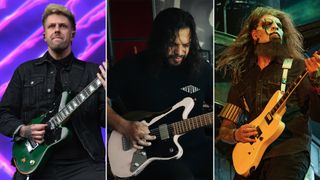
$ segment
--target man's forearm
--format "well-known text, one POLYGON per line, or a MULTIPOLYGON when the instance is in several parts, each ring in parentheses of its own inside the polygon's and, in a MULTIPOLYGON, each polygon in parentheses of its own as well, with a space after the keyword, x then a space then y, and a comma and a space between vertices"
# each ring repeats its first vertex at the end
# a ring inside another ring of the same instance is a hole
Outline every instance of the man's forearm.
POLYGON ((126 126, 128 126, 129 122, 123 118, 117 113, 113 110, 111 106, 107 103, 107 126, 112 128, 116 130, 122 134, 126 133, 125 132, 126 126))
POLYGON ((221 139, 223 141, 230 144, 234 144, 238 142, 235 139, 235 134, 234 134, 236 130, 236 128, 232 129, 225 127, 221 127, 219 132, 219 136, 221 139))

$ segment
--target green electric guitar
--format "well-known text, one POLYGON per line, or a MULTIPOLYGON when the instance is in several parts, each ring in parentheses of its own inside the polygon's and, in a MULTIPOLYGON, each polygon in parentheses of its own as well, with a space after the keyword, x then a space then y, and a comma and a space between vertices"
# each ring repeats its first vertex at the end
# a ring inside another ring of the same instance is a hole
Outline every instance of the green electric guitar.
POLYGON ((61 96, 60 105, 55 107, 53 110, 46 113, 32 120, 30 124, 48 124, 44 138, 44 142, 40 144, 31 139, 25 139, 14 142, 12 151, 13 155, 13 160, 17 169, 20 173, 28 175, 34 172, 44 165, 51 151, 53 151, 55 146, 67 139, 69 132, 67 128, 62 126, 74 111, 99 88, 102 84, 100 80, 96 78, 79 93, 72 100, 67 103, 68 96, 68 92, 63 92, 61 96))

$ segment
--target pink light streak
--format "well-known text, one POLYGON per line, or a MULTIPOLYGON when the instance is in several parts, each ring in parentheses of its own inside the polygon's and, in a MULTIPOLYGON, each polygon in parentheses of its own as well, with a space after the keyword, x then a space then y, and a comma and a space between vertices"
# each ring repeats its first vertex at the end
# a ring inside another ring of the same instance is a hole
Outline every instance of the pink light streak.
MULTIPOLYGON (((2 30, 13 21, 22 15, 36 6, 40 5, 41 4, 46 2, 48 0, 27 0, 25 3, 20 6, 11 14, 5 17, 0 23, 0 31, 2 30)), ((5 5, 5 0, 0 0, 0 10, 4 3, 4 7, 5 5)))
MULTIPOLYGON (((40 40, 43 38, 42 35, 43 30, 42 26, 39 28, 30 36, 18 46, 15 50, 11 51, 11 53, 5 57, 0 61, 0 68, 3 68, 3 66, 10 64, 14 59, 17 56, 22 53, 26 50, 34 46, 40 40)), ((101 8, 104 9, 105 2, 99 4, 99 5, 92 9, 76 23, 80 24, 79 25, 78 29, 88 28, 90 24, 99 19, 104 17, 105 13, 101 13, 101 10, 97 13, 97 10, 101 9, 101 8), (99 16, 92 16, 95 15, 99 13, 99 16), (94 17, 93 18, 93 19, 90 18, 94 17)), ((77 0, 71 0, 66 3, 68 4, 73 2, 77 0)))
MULTIPOLYGON (((81 18, 78 22, 77 28, 80 29, 89 28, 91 24, 100 19, 104 17, 105 17, 105 2, 102 2, 94 8, 89 11, 86 15, 81 18)), ((103 31, 98 34, 90 35, 87 39, 88 44, 84 51, 80 53, 79 58, 80 59, 86 59, 98 48, 105 43, 105 31, 103 31), (93 39, 97 37, 102 37, 94 44, 92 43, 93 39)))
MULTIPOLYGON (((35 46, 36 43, 42 39, 42 35, 43 29, 44 28, 40 27, 30 36, 24 41, 19 46, 3 59, 0 62, 0 68, 11 63, 14 59, 14 58, 22 53, 26 50, 35 46)), ((105 2, 104 2, 102 3, 101 3, 90 11, 78 21, 78 29, 82 29, 90 27, 90 24, 104 17, 105 15, 105 2)), ((93 54, 95 50, 105 43, 105 31, 102 32, 98 34, 100 35, 92 35, 87 38, 88 45, 82 53, 79 53, 79 59, 86 59, 91 55, 93 54), (101 37, 97 42, 93 44, 92 42, 95 37, 101 37)), ((2 96, 8 84, 8 82, 6 83, 1 85, 0 88, 0 96, 2 96)), ((77 0, 72 0, 67 3, 67 5, 74 5, 73 3, 77 2, 77 0)))
POLYGON ((3 169, 5 173, 6 173, 11 177, 12 177, 15 171, 16 170, 12 167, 10 162, 8 161, 0 154, 0 170, 3 169))
POLYGON ((92 9, 77 22, 78 23, 77 28, 81 29, 86 28, 87 28, 94 22, 104 17, 105 17, 105 2, 102 2, 94 8, 92 9))
POLYGON ((79 59, 87 59, 91 54, 95 52, 95 50, 105 43, 105 31, 103 31, 97 35, 90 35, 87 39, 88 45, 83 52, 79 55, 79 59), (95 38, 97 37, 101 37, 100 38, 96 43, 92 45, 92 42, 91 41, 95 38))
POLYGON ((70 1, 65 4, 65 5, 71 12, 75 12, 74 8, 77 4, 79 1, 80 0, 70 0, 70 1))
POLYGON ((43 28, 41 28, 43 27, 39 28, 30 36, 17 47, 16 48, 16 49, 10 52, 9 55, 8 55, 1 60, 3 61, 0 61, 0 69, 4 67, 3 66, 10 64, 14 59, 17 56, 22 53, 26 50, 34 46, 37 42, 43 38, 42 36, 43 28))

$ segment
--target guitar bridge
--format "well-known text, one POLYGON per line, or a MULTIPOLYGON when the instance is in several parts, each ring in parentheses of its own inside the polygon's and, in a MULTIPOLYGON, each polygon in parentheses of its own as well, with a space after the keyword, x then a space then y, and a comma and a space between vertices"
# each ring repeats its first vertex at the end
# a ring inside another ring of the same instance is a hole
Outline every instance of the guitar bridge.
POLYGON ((34 150, 34 149, 38 147, 39 144, 32 140, 28 139, 25 143, 25 145, 27 149, 27 150, 29 153, 34 150))

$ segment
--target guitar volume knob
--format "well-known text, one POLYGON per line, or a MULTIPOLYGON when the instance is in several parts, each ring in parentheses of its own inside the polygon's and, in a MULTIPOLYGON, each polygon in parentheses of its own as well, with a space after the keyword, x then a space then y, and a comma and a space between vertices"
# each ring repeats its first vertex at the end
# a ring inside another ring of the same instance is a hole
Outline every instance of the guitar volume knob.
POLYGON ((141 165, 138 163, 134 163, 135 168, 136 167, 139 167, 141 165))

